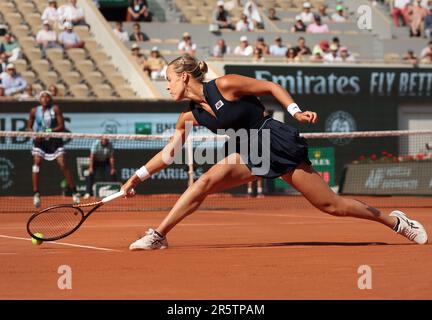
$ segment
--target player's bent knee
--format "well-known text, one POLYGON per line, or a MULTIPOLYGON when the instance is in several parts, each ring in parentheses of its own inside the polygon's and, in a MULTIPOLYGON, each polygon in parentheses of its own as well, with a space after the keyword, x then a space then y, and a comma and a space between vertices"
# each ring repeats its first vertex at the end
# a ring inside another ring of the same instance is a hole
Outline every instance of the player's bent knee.
POLYGON ((213 183, 212 182, 212 178, 207 175, 208 174, 203 174, 196 182, 195 184, 197 189, 203 192, 207 192, 210 190, 213 183))

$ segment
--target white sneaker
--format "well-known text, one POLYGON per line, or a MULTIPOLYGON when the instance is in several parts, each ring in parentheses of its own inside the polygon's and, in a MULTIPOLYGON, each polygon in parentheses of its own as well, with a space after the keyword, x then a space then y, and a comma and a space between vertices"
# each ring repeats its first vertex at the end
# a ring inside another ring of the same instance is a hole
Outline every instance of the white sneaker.
POLYGON ((78 193, 74 193, 72 196, 73 203, 75 204, 79 204, 80 202, 80 194, 78 193))
POLYGON ((33 203, 35 207, 35 208, 39 208, 41 204, 40 194, 37 192, 36 194, 35 192, 33 199, 33 203))
POLYGON ((390 213, 390 216, 398 217, 399 221, 398 231, 397 229, 396 232, 404 236, 408 239, 419 244, 426 244, 428 240, 427 232, 422 225, 417 221, 409 219, 403 212, 399 211, 394 211, 390 213))
POLYGON ((86 193, 83 198, 85 199, 89 199, 91 197, 89 193, 86 193))
POLYGON ((133 251, 136 250, 148 250, 161 249, 165 249, 168 247, 168 243, 166 237, 162 237, 157 234, 153 229, 148 229, 150 230, 146 231, 146 235, 132 243, 129 248, 129 249, 133 251))

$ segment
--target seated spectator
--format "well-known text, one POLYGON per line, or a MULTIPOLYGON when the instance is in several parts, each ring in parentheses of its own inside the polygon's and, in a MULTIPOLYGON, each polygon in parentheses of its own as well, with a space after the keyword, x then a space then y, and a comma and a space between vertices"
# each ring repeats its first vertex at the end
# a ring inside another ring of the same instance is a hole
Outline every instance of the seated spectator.
POLYGON ((311 58, 310 56, 310 61, 313 62, 323 62, 323 57, 321 51, 317 50, 314 50, 312 53, 311 58))
POLYGON ((131 48, 131 53, 132 55, 139 65, 141 69, 144 69, 144 65, 146 61, 145 56, 140 52, 140 48, 138 44, 136 43, 134 43, 131 48))
POLYGON ((156 80, 163 79, 165 76, 167 65, 166 61, 161 56, 157 47, 153 47, 151 51, 151 55, 150 56, 145 63, 144 68, 144 70, 148 72, 151 79, 156 80))
POLYGON ((303 5, 303 10, 300 15, 302 22, 306 25, 313 22, 314 20, 314 15, 311 11, 311 4, 308 2, 304 2, 303 5))
POLYGON ((321 18, 318 14, 317 16, 316 14, 314 23, 309 24, 306 30, 307 33, 320 34, 329 32, 329 29, 327 24, 322 24, 321 22, 321 18))
POLYGON ((333 37, 332 40, 332 44, 336 45, 338 48, 339 51, 340 46, 341 48, 340 39, 337 37, 333 37))
POLYGON ((297 62, 300 60, 297 57, 296 50, 295 52, 294 48, 289 48, 286 53, 285 59, 286 57, 286 62, 297 62))
POLYGON ((329 22, 331 19, 330 15, 327 12, 327 5, 323 4, 319 6, 319 16, 321 17, 321 21, 324 22, 329 22))
POLYGON ((252 1, 247 1, 244 6, 243 14, 245 14, 250 22, 254 25, 254 29, 264 29, 263 19, 262 18, 259 12, 257 5, 252 1))
POLYGON ((138 23, 134 23, 133 26, 133 31, 130 35, 129 37, 129 41, 133 41, 138 43, 142 42, 150 40, 149 39, 149 38, 145 33, 141 32, 141 25, 138 23))
POLYGON ((308 56, 312 53, 310 48, 307 45, 306 47, 306 42, 305 38, 301 37, 298 40, 298 46, 294 47, 295 53, 296 51, 296 56, 300 57, 298 58, 303 58, 304 56, 308 56))
POLYGON ((51 93, 52 97, 57 97, 58 95, 58 89, 56 85, 52 84, 50 86, 49 84, 48 91, 51 93))
POLYGON ((123 30, 123 26, 122 22, 116 22, 115 27, 113 30, 113 32, 120 41, 124 43, 129 41, 129 36, 127 32, 128 31, 123 30))
POLYGON ((403 56, 403 60, 406 62, 414 65, 418 64, 418 60, 416 56, 415 55, 413 50, 408 50, 406 54, 403 56))
POLYGON ((276 10, 273 8, 269 8, 268 13, 268 19, 272 21, 276 21, 280 20, 280 18, 276 16, 276 10))
POLYGON ((428 46, 424 48, 421 52, 420 57, 421 62, 426 63, 432 63, 432 41, 429 41, 428 46))
POLYGON ((432 3, 431 6, 429 8, 428 15, 425 17, 424 22, 424 29, 425 37, 429 39, 432 39, 432 3))
POLYGON ((192 56, 195 56, 196 52, 196 47, 197 47, 195 43, 193 43, 190 35, 188 32, 184 32, 186 33, 183 33, 182 40, 179 44, 178 47, 179 52, 180 50, 180 54, 188 54, 192 56))
POLYGON ((348 21, 344 14, 344 9, 343 5, 337 5, 336 8, 336 12, 332 14, 331 19, 333 22, 340 23, 348 21))
POLYGON ((6 57, 8 62, 13 62, 21 58, 22 54, 21 49, 18 43, 14 38, 11 33, 6 33, 4 37, 4 41, 0 45, 0 54, 4 53, 6 57))
POLYGON ((265 61, 264 54, 261 48, 259 48, 255 47, 253 50, 253 54, 252 61, 255 62, 263 62, 265 61))
POLYGON ((248 43, 248 39, 246 36, 242 36, 241 38, 240 36, 240 42, 239 46, 236 47, 233 53, 236 55, 249 56, 251 56, 253 53, 253 47, 248 43))
POLYGON ((292 29, 291 30, 292 33, 299 32, 306 32, 306 26, 302 19, 300 15, 297 15, 295 18, 296 21, 292 29))
POLYGON ((83 25, 88 26, 88 24, 86 23, 83 9, 81 7, 77 6, 77 0, 69 0, 69 3, 58 8, 58 19, 61 21, 66 21, 71 22, 73 26, 79 25, 83 25))
POLYGON ((391 6, 391 14, 393 18, 394 25, 397 27, 401 26, 400 25, 400 19, 402 19, 403 23, 403 25, 407 25, 406 26, 410 24, 409 9, 409 5, 411 1, 412 0, 394 0, 390 2, 391 6))
POLYGON ((354 56, 350 53, 346 47, 340 47, 339 50, 339 54, 337 58, 336 56, 335 62, 355 62, 355 60, 354 56))
POLYGON ((319 55, 323 58, 325 54, 329 53, 329 44, 327 40, 321 40, 320 43, 315 46, 314 47, 312 51, 313 55, 316 55, 317 52, 321 54, 319 55))
POLYGON ((271 55, 278 56, 285 56, 288 49, 285 45, 283 45, 281 36, 276 36, 275 40, 275 44, 271 45, 269 50, 271 55))
POLYGON ((238 31, 243 32, 252 31, 254 30, 254 26, 252 22, 249 21, 247 16, 245 14, 241 14, 241 16, 240 20, 236 23, 236 27, 235 30, 238 31))
POLYGON ((77 48, 83 48, 84 46, 84 42, 80 40, 79 36, 73 31, 73 27, 72 23, 68 22, 67 21, 64 25, 66 31, 63 31, 59 36, 59 42, 63 47, 64 49, 77 48))
POLYGON ((258 37, 256 42, 254 46, 256 48, 262 49, 261 50, 264 55, 270 54, 269 53, 269 47, 265 42, 264 37, 260 36, 261 37, 258 37))
POLYGON ((151 22, 152 20, 152 16, 148 9, 147 1, 145 0, 131 0, 129 6, 127 10, 127 14, 126 21, 136 21, 151 22))
POLYGON ((213 14, 212 23, 218 26, 219 29, 233 29, 233 24, 232 26, 230 16, 228 12, 228 11, 224 9, 224 1, 218 1, 217 3, 217 7, 214 11, 213 14))
POLYGON ((421 1, 423 0, 417 0, 414 5, 412 11, 412 15, 410 27, 410 36, 413 37, 420 37, 421 35, 421 30, 422 24, 425 18, 428 14, 428 10, 422 6, 421 1))
POLYGON ((323 58, 324 62, 328 62, 331 63, 336 62, 336 60, 338 57, 338 48, 336 45, 332 44, 330 46, 330 52, 324 55, 323 58))
POLYGON ((51 26, 54 26, 58 21, 59 17, 58 12, 57 1, 55 0, 51 0, 49 1, 48 2, 48 6, 45 8, 41 17, 41 20, 44 21, 48 20, 51 26))
POLYGON ((103 138, 94 142, 91 148, 89 162, 88 174, 86 178, 86 192, 83 199, 87 199, 93 195, 92 191, 96 176, 98 176, 98 171, 102 172, 103 180, 101 181, 116 181, 116 170, 115 165, 114 150, 113 146, 109 140, 105 138, 103 138))
POLYGON ((7 61, 7 57, 5 52, 1 52, 3 53, 0 53, 0 74, 6 71, 7 61))
POLYGON ((32 85, 30 84, 28 84, 27 87, 24 92, 19 95, 19 100, 31 100, 35 99, 36 95, 35 91, 34 90, 32 85))
POLYGON ((226 44, 224 39, 219 39, 213 49, 213 57, 220 58, 224 58, 222 57, 226 54, 228 54, 231 52, 231 48, 228 46, 226 44))
POLYGON ((6 68, 6 72, 3 72, 0 76, 1 82, 4 88, 6 97, 7 96, 13 96, 20 93, 24 92, 27 86, 27 82, 18 74, 17 74, 15 66, 13 63, 9 63, 6 68))
POLYGON ((42 29, 37 33, 36 40, 39 45, 40 45, 41 49, 46 49, 59 47, 59 45, 57 41, 57 36, 56 32, 52 29, 49 20, 45 20, 43 23, 42 29))

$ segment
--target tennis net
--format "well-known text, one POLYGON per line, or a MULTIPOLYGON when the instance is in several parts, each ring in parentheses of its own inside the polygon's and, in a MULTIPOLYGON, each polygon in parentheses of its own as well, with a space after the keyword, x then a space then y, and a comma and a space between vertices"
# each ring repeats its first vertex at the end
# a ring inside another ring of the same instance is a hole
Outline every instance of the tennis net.
MULTIPOLYGON (((309 157, 315 168, 323 178, 336 192, 362 199, 377 207, 432 207, 432 130, 416 131, 385 131, 318 133, 303 133, 309 144, 309 157)), ((64 158, 79 192, 83 195, 91 193, 90 201, 97 197, 102 197, 114 192, 143 164, 163 148, 169 139, 169 135, 90 134, 78 133, 41 133, 17 131, 0 131, 0 212, 34 212, 32 197, 32 179, 33 155, 45 156, 46 147, 64 147, 64 158), (89 169, 90 153, 105 138, 112 146, 116 172, 111 176, 109 168, 94 170, 94 180, 89 182, 89 169), (41 151, 41 142, 46 145, 41 151)), ((224 136, 191 134, 173 164, 153 176, 137 188, 137 196, 125 203, 121 202, 110 204, 109 211, 131 210, 136 211, 169 210, 187 186, 209 169, 218 159, 218 153, 228 138, 224 136)), ((264 197, 256 197, 256 184, 253 196, 247 195, 247 186, 240 186, 216 195, 209 196, 202 205, 202 209, 225 210, 262 209, 282 209, 288 206, 302 207, 310 205, 293 188, 280 179, 263 179, 264 197)), ((71 202, 70 190, 56 161, 43 161, 39 169, 39 187, 43 207, 53 204, 71 202)))

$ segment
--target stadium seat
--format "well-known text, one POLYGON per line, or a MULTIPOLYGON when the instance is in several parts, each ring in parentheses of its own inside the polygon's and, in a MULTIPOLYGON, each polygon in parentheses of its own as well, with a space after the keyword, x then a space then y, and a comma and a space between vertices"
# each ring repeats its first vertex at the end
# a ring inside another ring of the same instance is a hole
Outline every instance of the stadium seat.
POLYGON ((80 48, 72 48, 67 50, 67 53, 70 59, 76 63, 80 61, 82 61, 86 59, 86 52, 84 49, 80 48))
POLYGON ((18 9, 24 16, 34 13, 35 9, 33 2, 16 1, 15 3, 16 3, 18 9))
POLYGON ((35 34, 39 29, 40 31, 42 23, 41 19, 41 15, 38 13, 30 13, 32 14, 27 14, 25 17, 26 22, 29 24, 35 34))
POLYGON ((71 60, 61 59, 63 60, 58 59, 60 60, 56 60, 52 61, 54 68, 61 74, 68 72, 72 70, 72 65, 70 61, 71 60))
POLYGON ((40 60, 33 60, 31 63, 33 69, 39 74, 44 73, 50 71, 50 65, 48 61, 46 60, 42 60, 42 59, 40 60))
POLYGON ((37 47, 38 45, 35 38, 31 36, 27 36, 19 39, 19 42, 22 47, 32 48, 33 47, 37 47))
POLYGON ((94 71, 94 65, 91 61, 87 60, 82 60, 84 61, 77 61, 75 64, 76 69, 82 74, 84 75, 86 74, 94 71))
POLYGON ((30 71, 26 71, 22 73, 22 77, 26 80, 28 84, 33 84, 35 81, 36 77, 34 73, 35 72, 30 71))
POLYGON ((81 40, 91 37, 89 29, 87 26, 75 26, 73 29, 74 32, 78 35, 81 40))
POLYGON ((87 86, 83 84, 76 84, 71 86, 70 85, 69 91, 77 98, 87 98, 89 93, 89 90, 87 86))
POLYGON ((0 11, 3 15, 3 17, 7 20, 6 18, 10 16, 10 14, 15 13, 16 13, 16 8, 14 4, 10 2, 0 2, 0 11))
MULTIPOLYGON (((21 25, 23 21, 22 15, 16 12, 11 12, 6 14, 6 12, 4 12, 3 16, 6 22, 8 22, 11 26, 13 28, 16 26, 21 25)), ((3 14, 3 11, 2 12, 3 14)))
POLYGON ((90 37, 86 37, 88 38, 83 38, 83 40, 85 43, 85 47, 89 52, 92 56, 92 52, 97 51, 98 45, 97 41, 94 39, 90 37))
POLYGON ((62 60, 63 58, 63 50, 59 48, 53 48, 45 50, 47 58, 49 58, 52 62, 58 60, 62 60))
POLYGON ((71 71, 63 73, 61 75, 63 79, 68 86, 77 84, 81 82, 81 77, 79 73, 75 71, 71 71))
POLYGON ((26 57, 29 61, 34 61, 40 59, 41 59, 41 52, 39 48, 29 48, 23 47, 23 51, 26 57))
POLYGON ((47 88, 50 84, 54 84, 58 82, 58 76, 56 72, 50 71, 49 72, 39 73, 39 78, 46 86, 47 88))
POLYGON ((98 63, 98 66, 100 70, 104 73, 106 77, 109 77, 109 75, 117 73, 117 71, 113 64, 111 62, 107 61, 101 64, 98 63))
POLYGON ((13 31, 15 36, 19 39, 25 37, 29 36, 30 30, 28 26, 26 25, 18 25, 20 26, 16 26, 13 31))
POLYGON ((91 72, 84 74, 84 76, 87 82, 92 86, 101 84, 104 80, 102 73, 93 71, 94 72, 91 72))
POLYGON ((136 95, 134 91, 128 86, 127 86, 124 85, 117 88, 117 91, 121 98, 136 98, 136 95))
POLYGON ((28 67, 26 60, 22 59, 19 59, 14 62, 16 69, 18 73, 22 73, 26 71, 28 67))
POLYGON ((106 84, 101 84, 97 85, 94 85, 93 88, 94 93, 100 98, 111 98, 112 96, 112 90, 110 86, 106 84))

